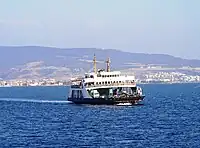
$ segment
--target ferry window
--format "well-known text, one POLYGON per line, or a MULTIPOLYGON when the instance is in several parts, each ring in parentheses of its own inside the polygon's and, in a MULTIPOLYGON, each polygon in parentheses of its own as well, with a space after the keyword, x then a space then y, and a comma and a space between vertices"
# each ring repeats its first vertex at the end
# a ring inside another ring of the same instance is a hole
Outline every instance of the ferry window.
POLYGON ((104 83, 107 84, 107 81, 104 83))
POLYGON ((101 85, 101 82, 98 83, 101 85))
POLYGON ((108 84, 110 84, 110 81, 108 81, 108 84))
POLYGON ((114 82, 115 84, 115 81, 114 82))
POLYGON ((73 99, 74 95, 74 90, 72 90, 72 94, 71 96, 73 99))
POLYGON ((73 91, 75 92, 74 95, 75 98, 78 98, 78 91, 77 90, 73 91))
POLYGON ((78 98, 78 94, 77 90, 72 90, 72 98, 78 98))
POLYGON ((104 84, 104 82, 101 83, 104 84))
POLYGON ((83 98, 83 95, 81 90, 72 90, 72 98, 83 98))
POLYGON ((121 81, 118 82, 121 83, 121 81))
POLYGON ((94 78, 93 74, 92 76, 91 74, 90 78, 94 78))
POLYGON ((81 90, 79 90, 79 98, 83 98, 83 95, 81 90))
POLYGON ((77 98, 80 98, 80 91, 79 90, 75 91, 77 92, 77 98))
POLYGON ((112 75, 109 76, 112 77, 112 75))

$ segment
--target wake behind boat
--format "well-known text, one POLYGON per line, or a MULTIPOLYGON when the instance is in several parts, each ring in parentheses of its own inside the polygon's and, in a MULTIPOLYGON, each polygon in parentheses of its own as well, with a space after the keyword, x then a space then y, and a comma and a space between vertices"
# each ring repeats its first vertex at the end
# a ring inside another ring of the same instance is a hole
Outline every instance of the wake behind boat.
POLYGON ((68 100, 76 104, 90 104, 99 105, 101 104, 112 105, 116 104, 121 105, 127 104, 131 105, 136 104, 144 99, 145 96, 142 93, 142 88, 136 85, 135 80, 135 76, 127 75, 122 75, 120 71, 110 71, 110 59, 106 60, 107 65, 107 69, 106 71, 101 69, 97 71, 96 64, 96 58, 94 55, 93 65, 94 63, 94 72, 88 73, 85 74, 84 78, 78 79, 73 80, 70 89, 69 93, 68 100))

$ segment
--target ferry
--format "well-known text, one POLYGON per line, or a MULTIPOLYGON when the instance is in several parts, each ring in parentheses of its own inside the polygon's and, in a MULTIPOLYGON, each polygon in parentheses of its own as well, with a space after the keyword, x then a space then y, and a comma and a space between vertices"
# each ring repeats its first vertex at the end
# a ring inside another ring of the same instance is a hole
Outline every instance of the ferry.
POLYGON ((71 84, 68 97, 68 101, 70 101, 76 104, 82 104, 103 105, 132 105, 137 104, 144 99, 145 96, 142 93, 142 88, 138 86, 137 85, 135 81, 135 76, 133 75, 122 75, 120 71, 111 71, 110 68, 110 58, 107 59, 106 64, 106 70, 102 69, 97 70, 96 65, 96 57, 94 54, 93 65, 93 72, 87 73, 86 73, 84 77, 78 78, 71 81, 71 84))

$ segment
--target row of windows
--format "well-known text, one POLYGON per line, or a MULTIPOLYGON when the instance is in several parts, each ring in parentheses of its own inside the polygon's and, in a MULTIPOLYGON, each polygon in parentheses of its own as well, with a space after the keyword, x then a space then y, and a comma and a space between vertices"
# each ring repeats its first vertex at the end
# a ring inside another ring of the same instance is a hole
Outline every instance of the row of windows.
POLYGON ((119 75, 97 75, 97 77, 103 77, 101 78, 110 77, 119 77, 119 75))
POLYGON ((121 81, 112 81, 114 82, 107 81, 109 82, 106 81, 105 82, 101 82, 97 83, 99 82, 96 83, 97 85, 100 84, 98 85, 105 84, 118 83, 121 83, 121 81))
POLYGON ((85 83, 85 86, 97 85, 101 85, 114 84, 127 83, 125 84, 130 83, 128 84, 134 83, 134 79, 133 81, 125 81, 127 82, 123 81, 112 81, 98 82, 94 83, 94 82, 89 83, 85 83))
MULTIPOLYGON (((97 85, 101 85, 101 84, 112 84, 112 83, 125 83, 124 81, 113 81, 113 82, 110 82, 110 81, 105 81, 105 82, 96 82, 97 85)), ((134 81, 131 82, 130 83, 133 83, 134 81)), ((126 83, 127 83, 127 82, 126 83)), ((128 82, 129 83, 129 82, 128 82)))
MULTIPOLYGON (((119 77, 121 75, 102 75, 98 74, 97 77, 103 77, 101 78, 112 77, 119 77)), ((94 78, 94 76, 92 75, 88 76, 87 74, 85 77, 86 78, 94 78)))

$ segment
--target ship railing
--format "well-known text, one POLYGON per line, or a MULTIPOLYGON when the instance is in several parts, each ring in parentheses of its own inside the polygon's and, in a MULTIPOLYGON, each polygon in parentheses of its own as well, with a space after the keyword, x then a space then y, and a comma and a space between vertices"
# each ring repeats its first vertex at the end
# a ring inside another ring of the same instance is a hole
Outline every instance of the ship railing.
POLYGON ((121 86, 128 85, 133 86, 131 85, 136 85, 136 83, 134 82, 130 83, 118 83, 104 84, 96 84, 86 85, 87 88, 96 87, 109 86, 121 86))

